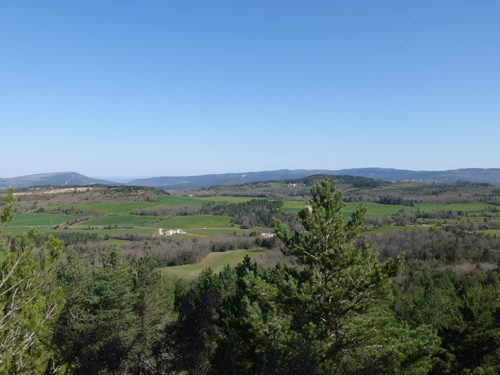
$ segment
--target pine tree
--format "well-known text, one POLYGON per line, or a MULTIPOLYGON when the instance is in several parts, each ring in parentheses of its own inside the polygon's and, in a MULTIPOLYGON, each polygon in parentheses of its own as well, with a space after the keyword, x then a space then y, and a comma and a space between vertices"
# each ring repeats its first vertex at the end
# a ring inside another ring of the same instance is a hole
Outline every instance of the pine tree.
POLYGON ((365 209, 360 205, 347 221, 342 212, 341 193, 326 180, 312 188, 312 198, 298 215, 305 231, 291 233, 280 220, 275 222, 275 232, 284 243, 283 254, 295 256, 299 264, 294 267, 279 265, 275 269, 266 271, 250 263, 249 259, 237 267, 237 287, 235 293, 226 299, 218 321, 220 337, 213 361, 214 373, 309 374, 426 374, 432 365, 434 353, 438 350, 438 340, 434 332, 426 327, 411 329, 398 323, 389 308, 392 280, 401 268, 402 257, 382 264, 365 241, 358 249, 352 242, 361 232, 364 226, 365 209))
MULTIPOLYGON (((62 252, 62 242, 50 237, 37 255, 33 255, 36 232, 32 229, 13 242, 8 237, 5 243, 0 244, 0 374, 27 374, 42 373, 46 370, 51 370, 51 353, 48 347, 51 333, 49 327, 52 322, 58 315, 62 301, 60 289, 50 287, 50 282, 52 271, 62 252)), ((7 225, 13 218, 13 206, 16 201, 11 188, 4 198, 4 207, 0 216, 0 220, 3 225, 7 225)))
POLYGON ((297 258, 301 266, 293 272, 297 275, 281 285, 280 304, 294 317, 291 326, 299 335, 301 341, 311 348, 320 373, 381 373, 426 373, 432 363, 431 356, 437 349, 437 337, 426 328, 411 330, 397 324, 388 307, 391 297, 391 285, 393 277, 399 273, 402 263, 402 257, 381 263, 376 254, 364 241, 359 248, 354 246, 353 241, 363 230, 366 210, 361 204, 346 221, 343 214, 342 194, 334 185, 325 180, 312 188, 312 198, 306 202, 306 208, 299 213, 300 220, 306 231, 292 233, 278 220, 275 224, 276 235, 284 242, 283 253, 297 258))

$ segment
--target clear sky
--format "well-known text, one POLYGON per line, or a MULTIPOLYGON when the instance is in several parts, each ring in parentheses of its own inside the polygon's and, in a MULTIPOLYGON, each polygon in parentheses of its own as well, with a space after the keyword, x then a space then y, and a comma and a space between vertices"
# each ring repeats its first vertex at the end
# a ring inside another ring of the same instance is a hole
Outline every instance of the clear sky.
POLYGON ((333 169, 379 167, 417 170, 440 170, 472 167, 500 168, 500 0, 337 1, 333 0, 226 0, 139 1, 123 0, 6 0, 0 2, 0 178, 47 172, 74 171, 92 177, 119 176, 173 176, 286 169, 333 169))

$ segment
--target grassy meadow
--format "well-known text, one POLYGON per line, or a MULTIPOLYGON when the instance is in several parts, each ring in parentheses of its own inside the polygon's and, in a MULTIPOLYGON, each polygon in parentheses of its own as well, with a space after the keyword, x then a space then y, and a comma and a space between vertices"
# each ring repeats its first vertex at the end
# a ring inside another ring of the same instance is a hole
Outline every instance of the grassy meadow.
POLYGON ((263 250, 232 250, 234 251, 218 252, 213 252, 208 254, 203 260, 198 263, 179 266, 167 267, 161 268, 164 274, 170 277, 175 277, 185 279, 195 279, 200 274, 203 269, 210 267, 216 273, 221 271, 227 265, 235 266, 243 260, 246 255, 253 257, 263 252, 263 250))
POLYGON ((39 214, 31 213, 27 213, 23 214, 17 214, 9 226, 10 228, 15 227, 28 227, 49 226, 53 226, 62 224, 71 220, 78 219, 78 216, 72 216, 56 214, 37 213, 39 214))
POLYGON ((154 216, 145 216, 126 214, 122 215, 108 215, 99 217, 80 223, 80 225, 101 226, 111 225, 126 226, 144 226, 152 221, 159 219, 154 216))
POLYGON ((135 209, 142 209, 159 205, 153 202, 121 202, 119 203, 105 203, 75 204, 67 204, 47 207, 45 211, 49 211, 58 209, 62 210, 69 209, 82 210, 91 211, 100 214, 112 215, 123 214, 127 214, 131 213, 135 209))
POLYGON ((231 218, 227 216, 203 215, 196 215, 192 216, 179 216, 173 217, 150 225, 155 227, 169 229, 174 229, 181 228, 179 229, 202 228, 227 228, 232 226, 231 222, 231 218))

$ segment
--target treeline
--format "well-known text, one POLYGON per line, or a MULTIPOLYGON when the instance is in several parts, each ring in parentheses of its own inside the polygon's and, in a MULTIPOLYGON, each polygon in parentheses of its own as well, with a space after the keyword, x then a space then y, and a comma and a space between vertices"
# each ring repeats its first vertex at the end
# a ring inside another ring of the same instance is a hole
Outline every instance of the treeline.
MULTIPOLYGON (((209 252, 222 252, 240 249, 275 249, 280 246, 280 242, 276 237, 266 238, 260 237, 258 233, 252 233, 246 236, 241 235, 221 236, 206 238, 200 238, 192 237, 184 238, 162 237, 151 238, 138 233, 134 234, 115 235, 113 238, 127 240, 119 245, 125 257, 143 257, 148 255, 154 258, 160 266, 174 266, 197 263, 203 259, 209 252)), ((113 248, 114 245, 97 241, 89 241, 72 244, 66 247, 67 251, 86 255, 93 259, 97 259, 101 256, 97 255, 103 250, 113 248)))
POLYGON ((199 215, 222 215, 231 217, 233 223, 239 225, 243 229, 249 229, 253 227, 273 227, 273 218, 279 218, 285 220, 290 223, 294 222, 296 217, 295 213, 285 214, 281 211, 283 204, 283 200, 253 199, 248 201, 236 203, 222 202, 210 202, 206 203, 201 206, 186 205, 182 206, 159 206, 141 209, 134 209, 131 213, 137 215, 158 216, 164 219, 176 216, 199 215))
POLYGON ((188 205, 181 206, 159 206, 151 207, 140 209, 133 209, 130 213, 136 215, 149 216, 157 216, 166 219, 171 217, 178 216, 197 215, 201 212, 200 206, 188 205))
POLYGON ((417 202, 413 199, 406 199, 402 197, 393 197, 389 196, 385 195, 387 196, 381 196, 377 202, 378 203, 382 204, 397 205, 411 206, 415 206, 417 202))
POLYGON ((283 200, 253 199, 248 201, 236 203, 222 202, 209 202, 200 207, 191 205, 167 207, 165 206, 160 206, 141 209, 134 209, 131 213, 137 215, 158 216, 164 219, 175 216, 198 215, 222 215, 231 217, 233 223, 239 225, 243 229, 249 229, 253 227, 273 227, 273 219, 278 218, 286 221, 292 224, 296 219, 295 213, 285 214, 281 211, 283 204, 283 200))
POLYGON ((465 272, 459 269, 457 271, 450 267, 433 266, 415 262, 409 264, 398 287, 394 287, 395 298, 392 307, 397 317, 413 328, 428 325, 434 329, 440 340, 440 350, 435 354, 433 367, 428 374, 473 374, 480 375, 500 373, 500 308, 500 272, 496 269, 484 272, 477 268, 465 272))
POLYGON ((281 210, 284 201, 279 200, 253 199, 253 200, 237 203, 214 203, 212 202, 204 204, 200 212, 203 214, 222 215, 231 216, 234 223, 240 225, 242 229, 248 229, 255 226, 266 227, 272 227, 274 218, 280 218, 284 216, 281 210))
MULTIPOLYGON (((143 374, 288 374, 292 373, 325 374, 389 373, 400 374, 441 374, 445 373, 496 374, 498 370, 500 344, 495 338, 500 332, 500 273, 496 270, 485 272, 475 270, 468 273, 417 263, 409 264, 398 284, 393 283, 387 297, 372 295, 382 305, 376 306, 367 302, 349 304, 349 313, 328 304, 326 299, 311 300, 309 288, 318 282, 306 278, 307 272, 296 268, 281 266, 268 270, 259 267, 247 260, 235 268, 228 267, 218 275, 206 269, 193 284, 162 278, 153 257, 123 261, 117 249, 113 249, 104 256, 102 267, 90 267, 89 262, 73 255, 57 268, 57 284, 63 288, 66 302, 52 329, 53 368, 71 369, 74 374, 138 373, 143 374), (323 334, 320 328, 329 323, 310 325, 327 313, 332 314, 335 325, 323 334), (289 283, 300 278, 305 278, 296 286, 289 283), (343 336, 329 336, 334 332, 343 336)), ((331 298, 341 298, 336 292, 327 294, 331 298)))
POLYGON ((483 262, 496 264, 500 259, 500 237, 451 228, 437 229, 432 228, 428 230, 403 230, 383 233, 367 236, 366 240, 374 250, 378 252, 382 260, 393 258, 404 252, 407 262, 420 261, 432 263, 438 263, 450 265, 464 262, 475 264, 483 262))
POLYGON ((350 185, 351 187, 358 188, 373 188, 388 185, 389 182, 376 179, 372 178, 357 176, 345 175, 312 175, 307 177, 284 181, 287 183, 301 183, 305 185, 311 186, 314 184, 318 183, 326 178, 336 182, 338 184, 350 185))
POLYGON ((372 230, 383 225, 390 225, 403 226, 419 224, 445 225, 448 227, 454 227, 471 231, 476 230, 483 230, 500 229, 500 216, 497 209, 494 206, 493 209, 487 209, 479 211, 443 210, 428 212, 417 210, 415 211, 407 209, 403 209, 394 214, 381 217, 377 217, 373 216, 367 217, 366 224, 366 230, 372 230), (481 216, 482 220, 475 220, 473 219, 481 216))
MULTIPOLYGON (((76 232, 56 232, 52 234, 36 234, 32 240, 35 247, 40 248, 48 241, 50 237, 54 238, 58 240, 62 241, 64 246, 69 246, 79 244, 84 244, 88 242, 106 241, 110 238, 108 235, 100 236, 96 233, 76 232)), ((15 246, 16 242, 23 242, 23 235, 19 235, 12 238, 11 243, 12 248, 16 247, 15 246)))
POLYGON ((440 204, 463 203, 482 202, 490 204, 498 204, 500 201, 500 190, 495 186, 488 184, 461 182, 444 184, 391 183, 390 189, 383 187, 363 188, 347 190, 344 195, 344 201, 351 202, 361 201, 368 202, 379 202, 381 198, 389 199, 393 202, 398 199, 411 202, 415 204, 440 204))

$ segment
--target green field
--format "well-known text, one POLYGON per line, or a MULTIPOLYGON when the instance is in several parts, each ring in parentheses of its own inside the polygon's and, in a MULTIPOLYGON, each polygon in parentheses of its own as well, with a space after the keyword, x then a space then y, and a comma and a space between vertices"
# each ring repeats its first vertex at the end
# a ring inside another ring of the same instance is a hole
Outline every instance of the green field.
POLYGON ((423 230, 421 231, 429 230, 430 226, 426 225, 409 225, 405 226, 387 225, 383 225, 370 231, 365 231, 361 233, 363 234, 361 235, 368 236, 381 233, 391 232, 405 230, 423 230))
MULTIPOLYGON (((403 209, 406 209, 414 212, 417 208, 407 206, 397 205, 390 205, 371 202, 367 202, 362 204, 367 208, 367 216, 373 216, 382 217, 386 215, 391 215, 396 213, 403 209)), ((359 203, 347 203, 344 212, 350 215, 352 214, 359 203)))
POLYGON ((129 214, 132 210, 137 209, 142 209, 150 207, 158 206, 158 203, 146 202, 123 202, 121 203, 105 203, 83 204, 67 204, 47 207, 46 210, 53 210, 59 208, 64 209, 68 209, 72 208, 91 211, 102 214, 129 214))
POLYGON ((228 228, 212 228, 206 227, 206 229, 200 228, 189 229, 187 233, 192 234, 206 236, 224 236, 231 235, 235 233, 239 235, 249 234, 249 230, 238 229, 228 228))
POLYGON ((196 198, 205 203, 208 202, 218 202, 237 203, 246 202, 251 200, 260 199, 265 199, 263 198, 252 197, 228 196, 213 196, 209 197, 202 197, 196 198))
POLYGON ((228 228, 232 225, 230 224, 231 218, 227 216, 201 215, 194 216, 178 216, 167 219, 153 224, 155 228, 177 229, 178 228, 182 229, 193 228, 228 228))
POLYGON ((173 196, 171 195, 169 196, 160 196, 156 197, 156 202, 152 205, 156 206, 161 205, 169 206, 182 205, 196 205, 200 206, 207 202, 204 198, 173 196))
POLYGON ((148 223, 159 218, 154 216, 130 215, 126 214, 124 215, 110 215, 99 217, 79 224, 82 225, 99 226, 112 225, 122 225, 143 226, 148 223))
POLYGON ((460 204, 420 204, 416 206, 420 211, 425 212, 448 211, 450 210, 455 211, 476 211, 483 210, 489 207, 490 205, 483 203, 462 203, 460 204))
POLYGON ((54 214, 31 214, 17 214, 14 218, 8 227, 24 226, 22 227, 48 226, 52 226, 61 224, 78 218, 77 216, 73 216, 54 214))
POLYGON ((50 231, 50 233, 65 232, 74 232, 93 233, 97 233, 99 237, 107 235, 112 236, 123 234, 135 234, 150 235, 154 235, 158 233, 158 229, 154 228, 142 227, 127 228, 105 229, 95 228, 91 229, 87 229, 83 226, 81 227, 71 227, 71 229, 61 229, 50 231))
POLYGON ((302 210, 305 206, 305 202, 303 201, 297 201, 285 200, 283 205, 282 210, 284 212, 298 211, 302 210))
MULTIPOLYGON (((61 228, 57 229, 54 229, 50 226, 37 226, 35 231, 39 234, 44 234, 67 233, 73 232, 92 233, 97 233, 101 237, 107 235, 112 236, 122 234, 131 234, 154 235, 158 233, 158 228, 140 227, 126 228, 106 229, 96 228, 90 229, 86 229, 85 225, 79 226, 73 226, 69 229, 65 229, 61 228)), ((10 234, 15 236, 27 233, 27 227, 15 227, 9 226, 1 233, 6 234, 10 234)))
POLYGON ((200 274, 202 270, 209 267, 213 269, 216 273, 221 271, 225 265, 235 266, 243 260, 246 255, 253 257, 264 251, 265 250, 232 250, 234 251, 220 252, 211 252, 201 261, 199 263, 180 266, 167 267, 161 268, 164 274, 169 277, 175 277, 193 280, 200 274))
MULTIPOLYGON (((450 210, 455 211, 479 211, 491 206, 485 203, 473 203, 451 204, 421 204, 414 207, 399 205, 392 205, 370 202, 362 203, 367 209, 367 216, 376 216, 381 217, 385 215, 391 215, 396 213, 403 209, 411 211, 415 211, 418 209, 422 212, 427 212, 446 211, 450 210)), ((304 206, 304 202, 294 201, 284 201, 283 212, 296 211, 300 211, 304 206)), ((343 210, 345 216, 350 216, 359 204, 360 203, 350 202, 345 204, 344 211, 343 210)))
MULTIPOLYGON (((385 215, 390 215, 394 214, 403 209, 415 210, 415 208, 406 206, 398 205, 389 205, 371 202, 367 202, 362 204, 367 208, 367 216, 377 216, 381 217, 385 215)), ((302 210, 305 206, 305 202, 301 201, 284 201, 284 205, 282 209, 284 212, 297 211, 302 210)), ((345 217, 350 216, 355 210, 359 203, 355 202, 346 203, 343 212, 345 217)))

